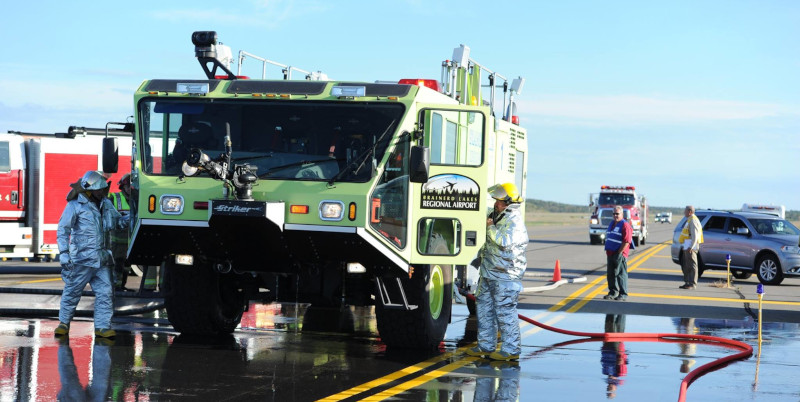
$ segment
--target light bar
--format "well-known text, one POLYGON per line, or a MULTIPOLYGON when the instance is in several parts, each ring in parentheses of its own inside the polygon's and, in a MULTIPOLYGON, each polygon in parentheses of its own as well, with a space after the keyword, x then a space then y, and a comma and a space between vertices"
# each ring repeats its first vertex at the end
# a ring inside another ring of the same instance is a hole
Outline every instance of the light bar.
POLYGON ((331 95, 337 97, 362 97, 366 96, 366 86, 333 86, 331 90, 331 95))
POLYGON ((416 85, 422 87, 426 87, 434 90, 441 93, 440 86, 438 81, 433 79, 402 79, 397 83, 399 84, 416 85))
POLYGON ((180 93, 193 94, 207 94, 209 91, 209 83, 177 83, 176 92, 180 93))

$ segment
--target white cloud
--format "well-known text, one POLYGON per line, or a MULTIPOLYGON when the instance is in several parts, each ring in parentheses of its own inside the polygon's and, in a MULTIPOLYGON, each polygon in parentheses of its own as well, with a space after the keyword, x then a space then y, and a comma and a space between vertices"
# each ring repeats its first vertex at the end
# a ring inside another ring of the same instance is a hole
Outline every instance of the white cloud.
POLYGON ((785 116, 800 117, 800 108, 778 104, 698 99, 684 99, 630 95, 589 96, 577 95, 540 95, 534 100, 518 100, 518 108, 525 114, 537 120, 548 119, 551 123, 592 126, 632 126, 648 124, 678 124, 746 120, 785 116))

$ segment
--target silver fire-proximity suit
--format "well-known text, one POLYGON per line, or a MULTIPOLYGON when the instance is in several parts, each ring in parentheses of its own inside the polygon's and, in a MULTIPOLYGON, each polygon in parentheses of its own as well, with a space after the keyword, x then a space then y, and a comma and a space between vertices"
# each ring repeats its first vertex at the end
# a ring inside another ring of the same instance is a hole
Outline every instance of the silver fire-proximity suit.
POLYGON ((60 254, 59 258, 62 268, 62 277, 64 284, 59 313, 59 320, 63 323, 70 323, 80 300, 83 289, 88 282, 95 294, 94 315, 94 328, 111 328, 111 320, 113 313, 113 282, 111 276, 113 263, 109 233, 113 229, 127 228, 129 221, 123 218, 106 197, 102 200, 99 207, 82 193, 75 199, 68 202, 58 224, 57 239, 60 254))
POLYGON ((521 348, 521 340, 518 315, 516 310, 519 294, 523 289, 521 279, 527 267, 527 260, 525 253, 529 240, 527 231, 519 204, 509 204, 496 220, 494 225, 487 227, 487 239, 481 251, 480 279, 477 292, 478 342, 478 347, 485 351, 495 351, 497 344, 498 326, 501 334, 501 351, 513 355, 519 355, 521 348))

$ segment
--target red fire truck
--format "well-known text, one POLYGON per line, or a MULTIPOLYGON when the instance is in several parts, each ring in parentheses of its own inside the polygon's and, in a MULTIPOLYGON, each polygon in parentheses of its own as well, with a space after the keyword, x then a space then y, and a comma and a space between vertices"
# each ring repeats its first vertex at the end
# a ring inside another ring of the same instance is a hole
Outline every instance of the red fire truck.
POLYGON ((602 185, 599 193, 592 193, 589 197, 589 204, 591 211, 589 230, 590 244, 602 244, 605 239, 606 231, 613 218, 613 208, 618 205, 622 207, 624 218, 631 224, 633 231, 633 240, 635 247, 645 243, 648 231, 647 217, 648 207, 645 196, 637 194, 635 186, 614 186, 602 185))
MULTIPOLYGON (((66 196, 70 190, 69 184, 76 182, 87 170, 101 170, 102 139, 107 135, 115 136, 130 135, 122 129, 89 129, 72 126, 66 134, 38 134, 14 132, 0 134, 0 258, 47 259, 55 257, 58 252, 56 237, 57 225, 66 203, 66 196)), ((119 141, 119 162, 123 167, 129 166, 131 150, 130 141, 119 141)), ((116 181, 129 169, 121 169, 119 173, 107 176, 116 191, 116 181)))

